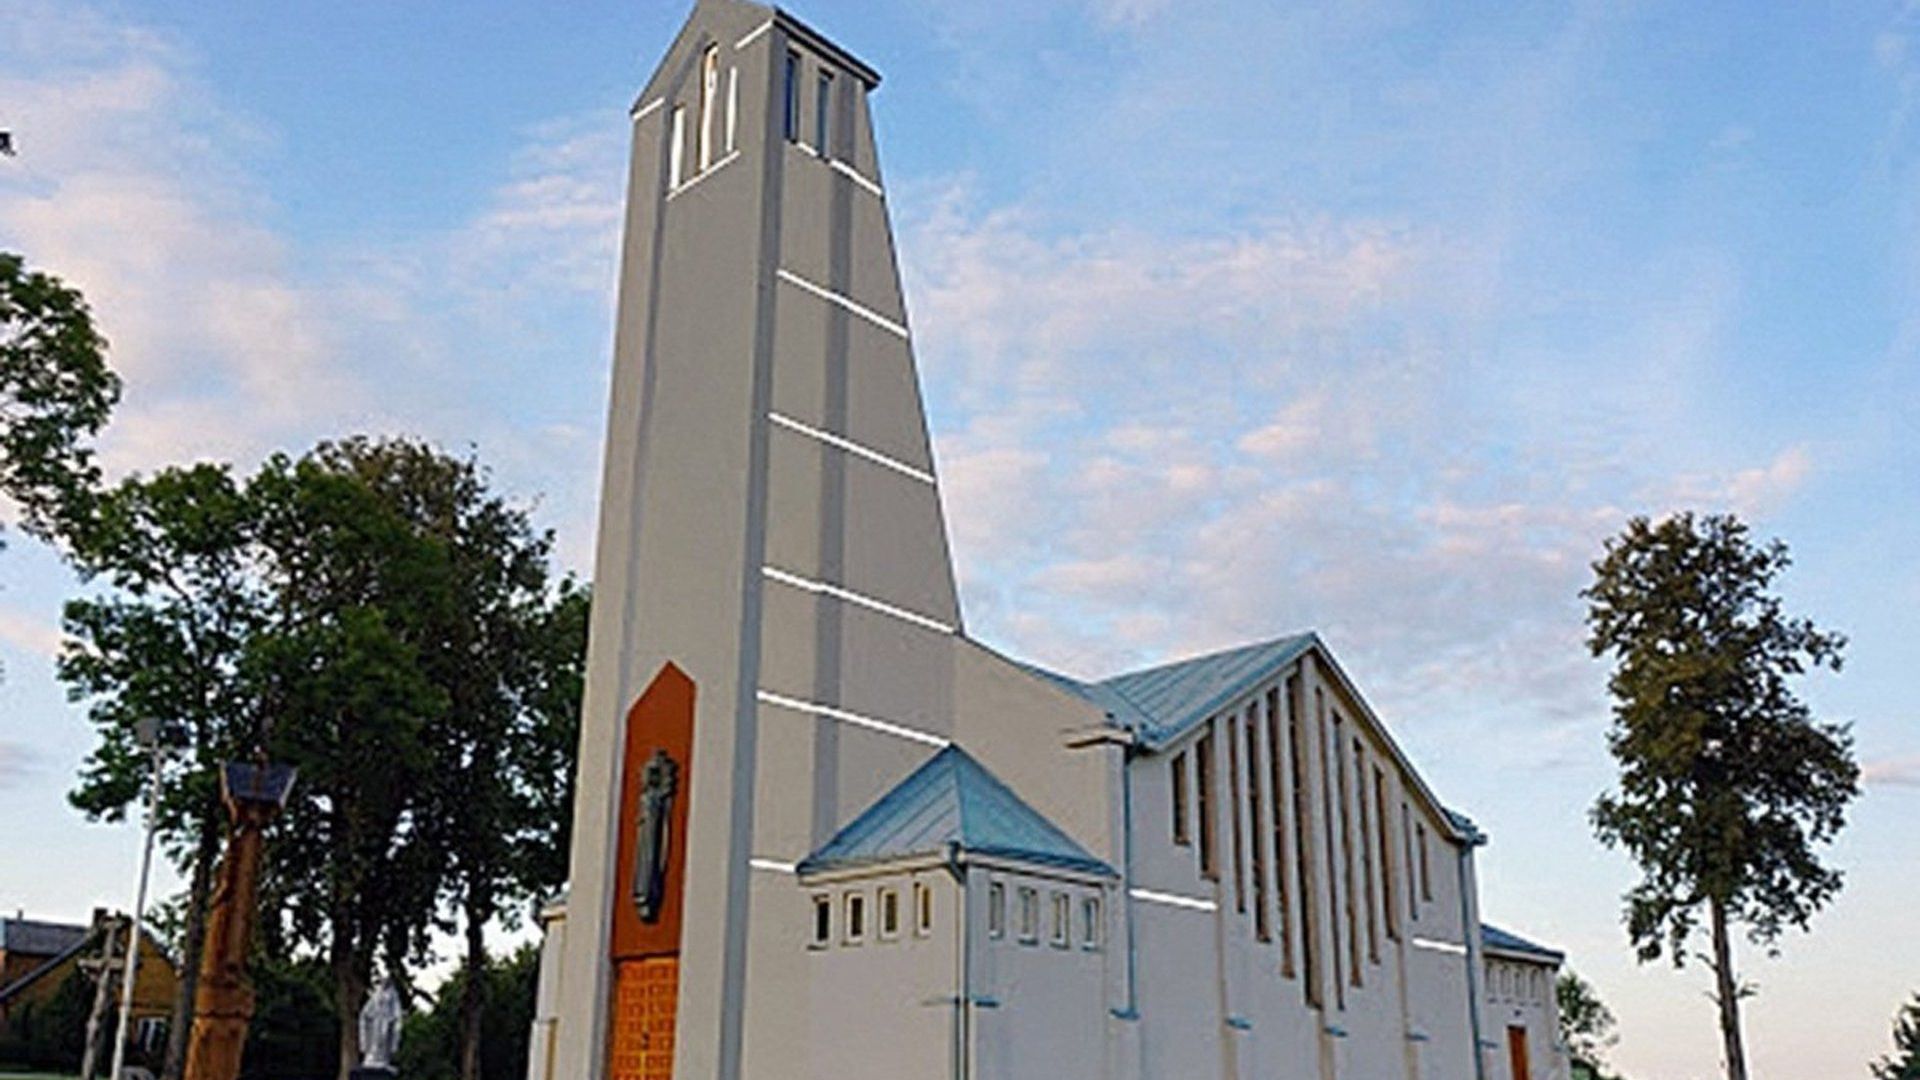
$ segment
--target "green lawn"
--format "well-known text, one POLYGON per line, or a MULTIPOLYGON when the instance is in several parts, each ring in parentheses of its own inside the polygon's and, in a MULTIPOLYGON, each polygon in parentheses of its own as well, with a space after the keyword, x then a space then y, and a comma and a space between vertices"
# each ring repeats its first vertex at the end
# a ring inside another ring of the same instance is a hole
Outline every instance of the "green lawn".
POLYGON ((78 1079, 66 1074, 5 1072, 0 1072, 0 1080, 76 1080, 78 1079))

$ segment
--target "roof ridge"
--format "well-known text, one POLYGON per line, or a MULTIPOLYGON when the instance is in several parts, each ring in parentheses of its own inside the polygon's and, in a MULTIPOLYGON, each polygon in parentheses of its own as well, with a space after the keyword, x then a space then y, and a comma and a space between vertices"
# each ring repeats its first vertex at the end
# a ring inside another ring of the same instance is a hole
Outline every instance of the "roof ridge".
POLYGON ((1109 687, 1118 680, 1154 674, 1191 664, 1214 660, 1233 654, 1263 649, 1313 636, 1316 632, 1309 629, 1198 653, 1148 666, 1118 672, 1098 680, 1094 684, 1109 687))

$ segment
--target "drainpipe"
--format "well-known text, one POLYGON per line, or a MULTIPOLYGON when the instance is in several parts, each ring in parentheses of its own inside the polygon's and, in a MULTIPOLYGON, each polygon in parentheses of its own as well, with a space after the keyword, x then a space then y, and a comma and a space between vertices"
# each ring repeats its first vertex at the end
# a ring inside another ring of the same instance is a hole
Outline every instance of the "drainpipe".
POLYGON ((1479 928, 1473 924, 1471 901, 1468 890, 1469 870, 1473 849, 1485 842, 1485 837, 1476 830, 1470 830, 1458 857, 1459 891, 1469 1003, 1475 1080, 1486 1080, 1485 1055, 1482 1016, 1482 1001, 1478 966, 1476 958, 1480 951, 1474 943, 1478 941, 1479 928))
POLYGON ((970 934, 971 926, 971 892, 958 841, 949 841, 947 855, 947 868, 956 881, 960 898, 955 937, 958 992, 955 999, 954 1042, 951 1067, 953 1080, 968 1080, 970 1073, 970 1056, 972 1003, 970 934))

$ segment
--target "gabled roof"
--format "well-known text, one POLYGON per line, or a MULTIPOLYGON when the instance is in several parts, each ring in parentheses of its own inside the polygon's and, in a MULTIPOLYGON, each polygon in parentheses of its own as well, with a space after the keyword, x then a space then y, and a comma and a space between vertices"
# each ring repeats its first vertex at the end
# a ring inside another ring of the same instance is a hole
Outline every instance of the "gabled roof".
POLYGON ((1483 923, 1481 928, 1483 947, 1487 950, 1536 960, 1557 965, 1565 961, 1564 953, 1535 943, 1510 932, 1492 925, 1483 923))
POLYGON ((85 939, 91 930, 86 926, 35 921, 22 918, 0 919, 0 950, 23 955, 55 956, 63 953, 85 939))
POLYGON ((7 1007, 14 999, 39 982, 54 973, 65 969, 68 961, 94 944, 95 934, 87 928, 79 928, 80 934, 64 948, 10 983, 0 987, 0 1007, 7 1007))
POLYGON ((1066 833, 1018 797, 1009 787, 957 746, 947 746, 873 804, 798 866, 799 873, 805 874, 877 864, 908 858, 959 852, 993 856, 1105 876, 1118 876, 1108 864, 1092 856, 1066 833))

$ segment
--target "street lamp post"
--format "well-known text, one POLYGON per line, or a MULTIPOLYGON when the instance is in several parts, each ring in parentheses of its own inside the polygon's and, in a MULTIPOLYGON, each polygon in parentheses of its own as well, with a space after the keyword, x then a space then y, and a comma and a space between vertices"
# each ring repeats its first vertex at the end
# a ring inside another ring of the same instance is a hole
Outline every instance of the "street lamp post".
POLYGON ((158 724, 151 720, 142 720, 138 726, 140 742, 150 751, 151 772, 147 795, 147 816, 143 851, 127 940, 114 1050, 111 1060, 110 1080, 121 1080, 129 1036, 129 1027, 140 954, 140 938, 158 819, 158 806, 164 756, 164 748, 158 724))

